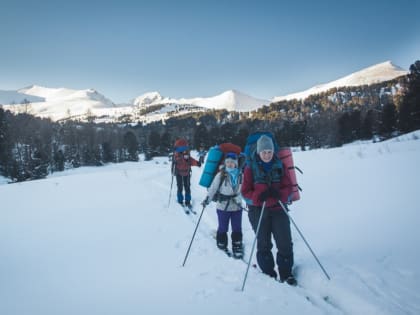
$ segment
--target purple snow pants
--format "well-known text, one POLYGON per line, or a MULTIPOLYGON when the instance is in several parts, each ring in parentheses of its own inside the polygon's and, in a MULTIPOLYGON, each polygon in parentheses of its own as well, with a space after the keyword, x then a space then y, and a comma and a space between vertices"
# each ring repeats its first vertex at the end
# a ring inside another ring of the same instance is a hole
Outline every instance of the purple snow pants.
POLYGON ((242 232, 242 210, 234 211, 225 211, 218 209, 217 208, 218 224, 218 232, 221 233, 227 233, 229 228, 229 220, 231 224, 232 232, 242 232))

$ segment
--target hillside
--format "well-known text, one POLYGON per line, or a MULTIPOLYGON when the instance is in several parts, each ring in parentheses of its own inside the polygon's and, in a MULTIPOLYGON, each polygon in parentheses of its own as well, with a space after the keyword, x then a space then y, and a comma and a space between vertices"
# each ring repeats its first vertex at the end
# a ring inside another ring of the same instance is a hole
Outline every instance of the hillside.
MULTIPOLYGON (((294 288, 271 280, 254 268, 250 269, 244 293, 240 291, 246 267, 244 263, 227 257, 217 249, 212 235, 217 225, 214 203, 205 210, 185 268, 181 266, 199 216, 185 216, 172 199, 169 208, 170 168, 166 157, 147 162, 115 164, 99 168, 82 168, 55 174, 48 179, 0 186, 2 207, 0 221, 0 313, 9 315, 96 314, 277 314, 281 312, 287 314, 377 314, 385 315, 416 314, 420 312, 419 286, 420 278, 418 268, 420 257, 417 247, 420 240, 418 231, 420 197, 417 191, 420 175, 420 168, 413 167, 420 158, 420 132, 376 144, 356 143, 340 148, 295 153, 295 162, 305 173, 298 178, 303 190, 301 200, 292 205, 290 213, 332 278, 326 279, 297 233, 292 227, 299 287, 294 288)), ((202 211, 198 203, 205 197, 205 189, 197 185, 202 170, 194 167, 192 175, 192 193, 197 212, 202 211)), ((249 256, 253 237, 245 211, 243 218, 244 243, 249 256)))

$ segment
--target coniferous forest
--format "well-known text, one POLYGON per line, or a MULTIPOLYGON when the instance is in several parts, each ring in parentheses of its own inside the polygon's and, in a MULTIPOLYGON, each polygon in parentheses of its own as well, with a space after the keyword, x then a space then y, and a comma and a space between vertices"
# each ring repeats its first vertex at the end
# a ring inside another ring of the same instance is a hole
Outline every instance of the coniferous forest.
POLYGON ((169 155, 176 139, 180 137, 187 138, 192 149, 207 148, 219 143, 232 142, 243 147, 249 133, 259 130, 267 130, 272 131, 281 146, 299 147, 305 150, 309 149, 335 147, 357 140, 369 140, 380 141, 396 135, 420 129, 420 61, 416 61, 411 67, 408 75, 390 81, 372 85, 335 89, 300 100, 283 101, 271 104, 251 113, 230 112, 223 110, 215 110, 192 113, 145 125, 133 123, 99 123, 74 121, 70 120, 58 122, 39 118, 26 114, 13 114, 0 108, 0 175, 10 178, 12 182, 43 178, 51 173, 84 166, 100 166, 105 164, 139 160, 139 153, 144 153, 147 160, 157 155, 169 155))

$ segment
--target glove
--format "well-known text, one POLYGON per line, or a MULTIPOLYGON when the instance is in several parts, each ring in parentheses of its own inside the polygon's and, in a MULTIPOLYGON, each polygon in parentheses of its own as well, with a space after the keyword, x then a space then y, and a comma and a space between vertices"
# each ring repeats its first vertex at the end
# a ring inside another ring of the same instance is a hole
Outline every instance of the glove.
POLYGON ((280 199, 280 195, 278 191, 278 189, 277 191, 274 187, 270 187, 270 197, 271 197, 278 200, 280 199))
POLYGON ((270 187, 264 191, 259 195, 259 201, 262 202, 266 201, 269 198, 280 199, 280 195, 278 191, 273 187, 272 186, 270 187))
POLYGON ((265 191, 261 192, 258 198, 259 201, 262 202, 266 201, 270 195, 270 188, 266 189, 265 191))
POLYGON ((197 163, 198 168, 199 166, 200 168, 202 164, 199 160, 197 163))
POLYGON ((210 204, 210 201, 208 195, 202 202, 201 204, 204 206, 206 206, 210 204))

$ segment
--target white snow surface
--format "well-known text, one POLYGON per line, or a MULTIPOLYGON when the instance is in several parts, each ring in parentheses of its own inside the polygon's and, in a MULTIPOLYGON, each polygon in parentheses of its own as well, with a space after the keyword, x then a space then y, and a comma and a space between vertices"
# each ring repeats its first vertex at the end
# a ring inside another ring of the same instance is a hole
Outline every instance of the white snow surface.
MULTIPOLYGON (((340 148, 298 152, 294 154, 295 164, 305 172, 297 176, 303 189, 301 200, 291 206, 290 214, 331 277, 328 281, 293 226, 296 273, 300 286, 293 287, 274 281, 251 266, 244 290, 241 289, 247 265, 242 261, 229 258, 218 250, 212 236, 218 226, 214 203, 205 209, 186 263, 182 264, 201 211, 200 201, 204 199, 206 192, 198 183, 202 169, 192 168, 192 194, 197 215, 186 215, 175 201, 175 186, 169 200, 171 181, 170 166, 166 157, 146 162, 115 164, 97 168, 83 168, 52 174, 47 179, 0 186, 1 205, 0 216, 0 314, 14 315, 85 314, 181 314, 186 315, 213 314, 420 314, 420 271, 419 194, 420 169, 416 166, 420 158, 420 131, 388 141, 379 143, 357 143, 340 148)), ((254 236, 245 211, 243 225, 246 260, 250 254, 254 236)))
POLYGON ((30 102, 41 102, 45 100, 46 99, 36 96, 30 95, 16 91, 11 90, 0 90, 0 104, 19 104, 25 101, 26 100, 30 102))
POLYGON ((321 93, 333 88, 368 85, 391 80, 400 76, 406 75, 409 72, 395 65, 391 61, 387 61, 372 66, 356 72, 334 81, 328 83, 317 85, 307 90, 283 96, 274 97, 271 102, 276 102, 284 100, 300 99, 304 99, 311 95, 321 93))

